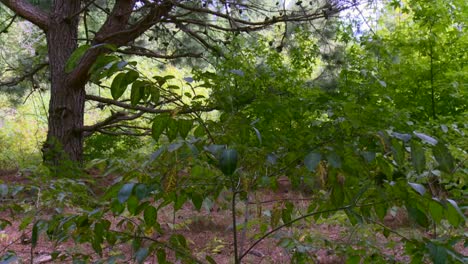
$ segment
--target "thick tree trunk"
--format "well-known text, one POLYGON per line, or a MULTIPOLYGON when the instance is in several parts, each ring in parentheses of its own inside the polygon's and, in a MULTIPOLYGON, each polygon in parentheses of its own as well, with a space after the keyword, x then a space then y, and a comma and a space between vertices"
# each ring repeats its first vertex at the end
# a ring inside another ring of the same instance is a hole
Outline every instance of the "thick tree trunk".
POLYGON ((84 112, 85 94, 84 83, 76 84, 71 85, 68 75, 65 71, 65 66, 68 59, 72 53, 77 47, 78 27, 79 17, 78 13, 80 9, 80 0, 55 0, 53 8, 51 12, 50 22, 47 34, 47 39, 51 81, 51 97, 49 105, 48 130, 47 138, 43 148, 44 160, 47 164, 57 166, 68 160, 82 162, 83 140, 83 136, 81 132, 76 132, 83 126, 84 116, 84 112))

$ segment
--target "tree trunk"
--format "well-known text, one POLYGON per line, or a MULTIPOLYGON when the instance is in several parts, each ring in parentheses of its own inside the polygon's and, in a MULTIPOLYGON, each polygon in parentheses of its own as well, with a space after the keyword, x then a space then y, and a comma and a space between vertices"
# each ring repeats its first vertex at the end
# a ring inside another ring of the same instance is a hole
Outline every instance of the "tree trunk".
POLYGON ((76 132, 83 126, 84 116, 85 90, 85 83, 70 85, 68 75, 65 71, 65 66, 68 59, 77 46, 79 15, 77 15, 80 9, 80 0, 55 0, 51 13, 49 28, 46 34, 47 39, 49 60, 51 81, 51 97, 49 105, 48 128, 47 138, 42 150, 46 164, 58 166, 70 161, 82 162, 83 142, 83 136, 81 132, 76 132))

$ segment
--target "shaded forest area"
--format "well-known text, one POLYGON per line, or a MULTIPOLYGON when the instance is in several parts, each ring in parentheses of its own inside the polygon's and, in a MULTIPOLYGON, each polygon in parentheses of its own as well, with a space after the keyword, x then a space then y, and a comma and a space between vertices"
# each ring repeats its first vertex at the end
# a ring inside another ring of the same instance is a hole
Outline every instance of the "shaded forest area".
POLYGON ((166 0, 0 0, 0 263, 424 263, 468 263, 468 186, 468 108, 468 3, 463 0, 329 0, 307 1, 216 0, 196 1, 166 0))

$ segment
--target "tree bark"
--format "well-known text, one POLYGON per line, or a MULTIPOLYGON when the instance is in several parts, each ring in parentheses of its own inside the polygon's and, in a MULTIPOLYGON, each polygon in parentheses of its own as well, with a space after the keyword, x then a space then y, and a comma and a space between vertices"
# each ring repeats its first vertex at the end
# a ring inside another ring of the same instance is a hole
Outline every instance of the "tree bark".
POLYGON ((51 165, 57 166, 69 160, 81 162, 83 151, 83 133, 78 130, 83 126, 84 118, 85 88, 85 82, 71 82, 65 70, 66 62, 77 46, 79 15, 72 16, 80 11, 80 0, 56 0, 50 14, 48 29, 46 33, 48 48, 49 61, 51 81, 51 98, 49 103, 48 130, 47 138, 42 150, 44 155, 44 161, 51 165))

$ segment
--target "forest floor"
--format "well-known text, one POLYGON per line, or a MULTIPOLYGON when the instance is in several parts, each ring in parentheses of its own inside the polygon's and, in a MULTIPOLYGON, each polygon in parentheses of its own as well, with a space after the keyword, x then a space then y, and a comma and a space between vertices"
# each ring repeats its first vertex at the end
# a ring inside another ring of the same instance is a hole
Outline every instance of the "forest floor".
MULTIPOLYGON (((311 219, 299 222, 293 226, 285 228, 267 238, 257 245, 245 257, 241 263, 290 263, 292 252, 278 245, 289 239, 294 240, 300 244, 305 237, 313 238, 312 247, 306 249, 317 263, 327 264, 336 263, 344 263, 349 253, 345 250, 351 248, 358 250, 363 249, 362 253, 368 256, 374 252, 383 254, 399 263, 407 263, 411 260, 404 252, 403 243, 399 237, 392 235, 386 238, 379 232, 375 232, 375 227, 363 226, 352 226, 345 221, 343 217, 339 217, 317 222, 311 219)), ((229 210, 225 209, 227 203, 220 202, 218 210, 209 210, 203 209, 198 213, 190 203, 185 205, 175 213, 169 206, 158 213, 158 219, 165 234, 152 237, 164 242, 172 233, 180 234, 185 237, 194 255, 199 259, 204 260, 206 255, 211 256, 217 263, 224 264, 233 263, 233 245, 231 215, 229 210)), ((46 238, 44 234, 40 236, 36 246, 32 248, 31 237, 31 225, 20 231, 20 225, 23 217, 21 213, 12 216, 9 211, 2 211, 0 215, 0 219, 7 219, 11 224, 0 231, 0 258, 9 252, 14 252, 18 258, 14 261, 1 263, 72 263, 72 255, 81 254, 88 256, 95 261, 106 257, 110 264, 109 260, 114 259, 116 263, 132 263, 133 251, 129 245, 103 246, 103 258, 99 257, 89 245, 76 244, 72 241, 66 241, 57 245, 46 238), (59 252, 65 259, 59 261, 51 259, 54 252, 59 252)), ((429 236, 428 232, 416 229, 409 224, 404 213, 386 218, 387 223, 401 232, 429 236)), ((265 201, 283 200, 293 196, 297 201, 296 207, 307 209, 307 199, 297 199, 303 195, 299 193, 291 192, 278 194, 270 191, 263 191, 260 198, 265 201)), ((248 248, 255 240, 254 234, 259 233, 258 225, 252 224, 247 230, 238 232, 240 238, 241 252, 248 248)), ((15 174, 11 173, 7 175, 1 175, 1 182, 18 184, 23 181, 15 174)), ((256 205, 252 204, 247 205, 239 203, 239 211, 250 212, 250 217, 255 217, 256 205)), ((37 212, 36 219, 46 219, 51 217, 53 210, 37 212)), ((464 248, 462 244, 457 244, 457 250, 467 257, 468 248, 464 248)), ((109 216, 109 219, 115 227, 121 219, 109 216)), ((262 210, 269 211, 275 204, 267 202, 262 210)), ((150 256, 144 263, 157 263, 156 257, 150 256)), ((260 216, 259 221, 269 221, 267 216, 260 216)), ((245 219, 245 215, 239 215, 240 223, 245 219)), ((168 253, 168 258, 174 260, 174 256, 168 253)))

